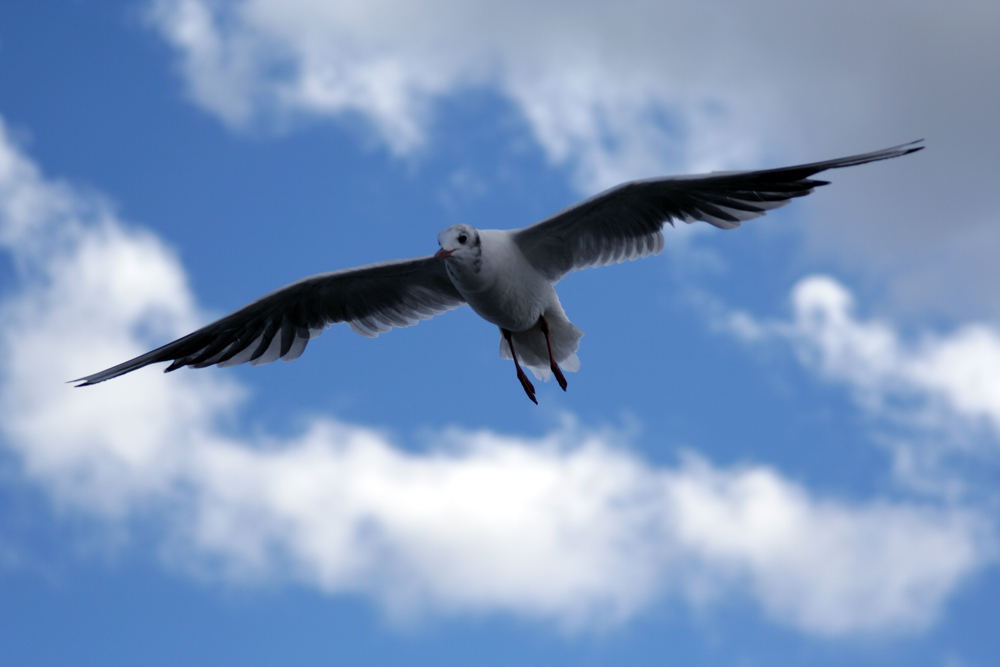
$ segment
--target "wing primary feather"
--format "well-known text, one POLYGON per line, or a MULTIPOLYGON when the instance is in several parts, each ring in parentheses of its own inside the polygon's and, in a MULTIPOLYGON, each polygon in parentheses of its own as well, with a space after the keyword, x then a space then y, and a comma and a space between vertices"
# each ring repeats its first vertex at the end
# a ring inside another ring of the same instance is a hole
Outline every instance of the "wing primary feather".
POLYGON ((515 231, 513 238, 528 261, 550 280, 556 281, 572 270, 640 256, 647 251, 632 239, 658 232, 668 223, 703 221, 723 229, 730 229, 788 203, 791 199, 804 196, 830 181, 811 177, 822 171, 902 156, 922 149, 921 140, 877 151, 824 161, 765 170, 736 172, 718 172, 699 175, 661 178, 625 183, 568 208, 538 223, 515 231))
POLYGON ((307 335, 303 336, 297 336, 288 351, 280 357, 283 361, 291 361, 298 358, 304 351, 310 339, 307 331, 307 335))
POLYGON ((280 357, 286 360, 299 356, 312 336, 320 334, 330 323, 345 322, 364 335, 375 335, 392 327, 412 324, 462 304, 464 300, 449 279, 441 261, 431 256, 405 260, 395 260, 311 276, 281 288, 188 335, 120 364, 73 381, 78 386, 93 385, 160 361, 170 362, 165 370, 172 371, 183 366, 232 365, 248 361, 253 364, 267 363, 280 357))
POLYGON ((267 326, 261 337, 261 342, 251 356, 249 360, 255 361, 264 355, 270 347, 273 339, 281 326, 281 317, 272 317, 268 322, 267 326))
POLYGON ((200 350, 186 356, 178 358, 167 370, 173 370, 185 365, 197 368, 208 366, 217 363, 229 347, 233 345, 233 341, 228 331, 216 333, 214 339, 208 345, 204 345, 200 350))
POLYGON ((295 339, 295 328, 291 321, 286 317, 281 319, 281 344, 279 357, 283 358, 287 355, 293 344, 295 339))

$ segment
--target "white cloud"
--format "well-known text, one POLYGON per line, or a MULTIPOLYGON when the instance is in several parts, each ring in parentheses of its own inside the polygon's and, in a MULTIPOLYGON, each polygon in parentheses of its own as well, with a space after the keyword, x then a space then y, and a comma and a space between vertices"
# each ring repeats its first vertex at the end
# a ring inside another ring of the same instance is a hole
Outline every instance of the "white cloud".
POLYGON ((972 550, 960 556, 954 548, 963 542, 960 534, 985 528, 974 523, 954 522, 948 511, 878 502, 860 506, 810 496, 804 489, 765 467, 722 471, 696 461, 674 474, 668 492, 676 524, 676 539, 708 570, 703 579, 710 581, 728 572, 743 577, 771 615, 808 630, 830 636, 862 631, 919 626, 928 622, 929 601, 941 598, 942 592, 956 584, 952 577, 927 576, 932 572, 942 576, 941 566, 975 556, 972 550))
POLYGON ((282 124, 298 118, 359 114, 369 120, 392 151, 403 154, 425 144, 434 105, 468 87, 494 87, 519 110, 552 161, 575 166, 579 186, 587 191, 663 170, 666 164, 693 164, 706 169, 746 156, 754 142, 731 127, 720 98, 690 81, 685 66, 675 60, 663 60, 655 67, 631 66, 652 55, 644 52, 659 28, 635 24, 635 14, 595 5, 582 7, 570 17, 557 2, 498 5, 455 2, 424 3, 378 2, 360 7, 353 3, 306 0, 215 3, 188 0, 153 4, 152 21, 177 51, 193 101, 237 128, 262 120, 282 124), (607 36, 609 28, 616 34, 643 34, 627 53, 615 54, 607 36), (719 141, 720 132, 734 141, 719 141))
POLYGON ((804 233, 811 250, 886 287, 885 297, 900 310, 997 316, 1000 311, 990 285, 1000 282, 992 252, 998 242, 992 178, 1000 169, 995 118, 1000 115, 1000 92, 981 83, 993 79, 1000 63, 992 29, 1000 20, 1000 4, 984 2, 934 3, 897 0, 867 7, 864 16, 838 3, 755 2, 720 6, 698 2, 577 2, 569 12, 563 2, 357 2, 321 0, 255 0, 156 2, 152 22, 177 52, 192 100, 235 127, 269 123, 282 128, 299 119, 362 117, 394 153, 403 154, 427 144, 435 108, 470 87, 494 91, 516 111, 551 162, 569 167, 583 195, 629 178, 692 170, 751 168, 871 149, 924 136, 929 150, 902 163, 837 173, 838 196, 829 196, 804 233))
MULTIPOLYGON (((747 341, 783 340, 791 344, 801 361, 827 379, 848 387, 857 401, 879 424, 875 439, 890 447, 898 476, 915 487, 952 496, 981 490, 982 484, 965 484, 986 471, 996 472, 1000 452, 1000 331, 984 323, 968 323, 947 333, 931 332, 904 334, 891 321, 861 318, 856 312, 854 298, 845 286, 828 276, 809 276, 799 281, 791 291, 791 313, 788 319, 768 320, 737 311, 727 312, 720 318, 724 329, 747 341)), ((987 478, 986 489, 995 485, 987 478)))
POLYGON ((19 281, 0 308, 0 443, 18 456, 26 474, 66 505, 125 526, 124 520, 158 520, 175 563, 236 580, 295 580, 333 594, 350 591, 368 594, 392 614, 503 612, 544 619, 575 629, 626 621, 658 597, 672 593, 698 600, 745 590, 773 619, 804 631, 827 635, 916 630, 933 621, 950 592, 993 558, 992 529, 975 512, 896 501, 849 502, 816 496, 766 466, 723 469, 693 456, 676 467, 654 467, 628 452, 625 435, 566 424, 542 438, 454 430, 430 434, 425 448, 409 452, 377 429, 314 417, 292 437, 260 433, 235 438, 218 422, 239 410, 241 390, 220 374, 139 372, 84 391, 63 385, 67 375, 114 362, 145 349, 151 322, 159 339, 188 329, 198 317, 180 265, 157 238, 124 225, 99 199, 46 179, 8 139, 0 123, 0 246, 19 263, 19 281))
POLYGON ((866 404, 879 408, 892 397, 915 396, 925 399, 924 407, 947 411, 964 419, 982 421, 1000 435, 1000 375, 1000 332, 985 324, 967 324, 947 334, 926 333, 909 342, 889 321, 863 320, 856 315, 853 296, 841 283, 827 276, 809 276, 799 281, 791 291, 792 317, 786 321, 765 321, 741 312, 728 313, 727 327, 744 339, 755 340, 771 336, 779 336, 793 343, 803 359, 827 377, 848 384, 866 404))

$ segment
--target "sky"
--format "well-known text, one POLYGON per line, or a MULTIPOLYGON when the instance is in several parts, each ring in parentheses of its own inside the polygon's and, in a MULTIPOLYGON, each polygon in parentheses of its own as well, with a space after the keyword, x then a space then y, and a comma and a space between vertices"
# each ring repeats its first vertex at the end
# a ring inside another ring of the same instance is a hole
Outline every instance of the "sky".
POLYGON ((0 643, 10 664, 499 664, 981 665, 995 661, 1000 592, 1000 268, 996 194, 1000 60, 1000 5, 988 2, 791 3, 576 3, 509 3, 287 0, 0 3, 0 643), (497 330, 466 308, 369 340, 342 326, 329 328, 295 362, 162 373, 153 366, 85 390, 65 383, 149 350, 307 274, 435 252, 438 231, 460 221, 483 228, 523 227, 620 181, 669 174, 774 167, 877 149, 923 137, 928 148, 912 156, 828 173, 831 185, 731 232, 700 225, 668 227, 660 256, 569 275, 558 286, 565 312, 585 333, 567 391, 537 382, 539 406, 526 400, 509 361, 499 359, 497 330))

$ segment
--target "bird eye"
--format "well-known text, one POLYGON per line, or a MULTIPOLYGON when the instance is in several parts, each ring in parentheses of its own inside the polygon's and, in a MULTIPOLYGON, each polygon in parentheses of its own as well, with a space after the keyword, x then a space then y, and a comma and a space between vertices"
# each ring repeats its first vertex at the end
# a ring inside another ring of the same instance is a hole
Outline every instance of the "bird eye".
POLYGON ((457 238, 458 242, 461 244, 465 244, 468 239, 467 235, 463 234, 460 234, 457 238))

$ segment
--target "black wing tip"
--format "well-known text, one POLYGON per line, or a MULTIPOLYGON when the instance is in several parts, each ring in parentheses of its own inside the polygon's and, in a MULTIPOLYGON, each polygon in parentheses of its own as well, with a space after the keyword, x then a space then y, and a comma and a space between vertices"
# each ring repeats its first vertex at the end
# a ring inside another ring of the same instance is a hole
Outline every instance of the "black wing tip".
POLYGON ((836 166, 851 166, 900 157, 917 152, 925 148, 924 139, 920 138, 912 141, 869 153, 857 155, 852 158, 844 158, 844 164, 836 166))
POLYGON ((897 155, 893 156, 901 156, 910 154, 922 150, 927 147, 924 144, 925 138, 921 138, 887 149, 887 151, 895 150, 899 151, 897 155))
POLYGON ((67 384, 76 383, 73 388, 78 388, 88 386, 92 386, 119 376, 125 373, 120 372, 110 373, 107 371, 102 371, 90 375, 67 381, 67 384))
POLYGON ((79 383, 74 385, 76 388, 93 385, 122 376, 161 360, 155 360, 139 362, 143 357, 137 358, 92 374, 75 379, 67 381, 67 383, 79 383))
POLYGON ((924 149, 924 138, 882 149, 879 150, 790 167, 771 170, 764 170, 761 174, 790 174, 798 172, 805 176, 810 176, 831 169, 837 169, 856 166, 901 157, 924 149))

